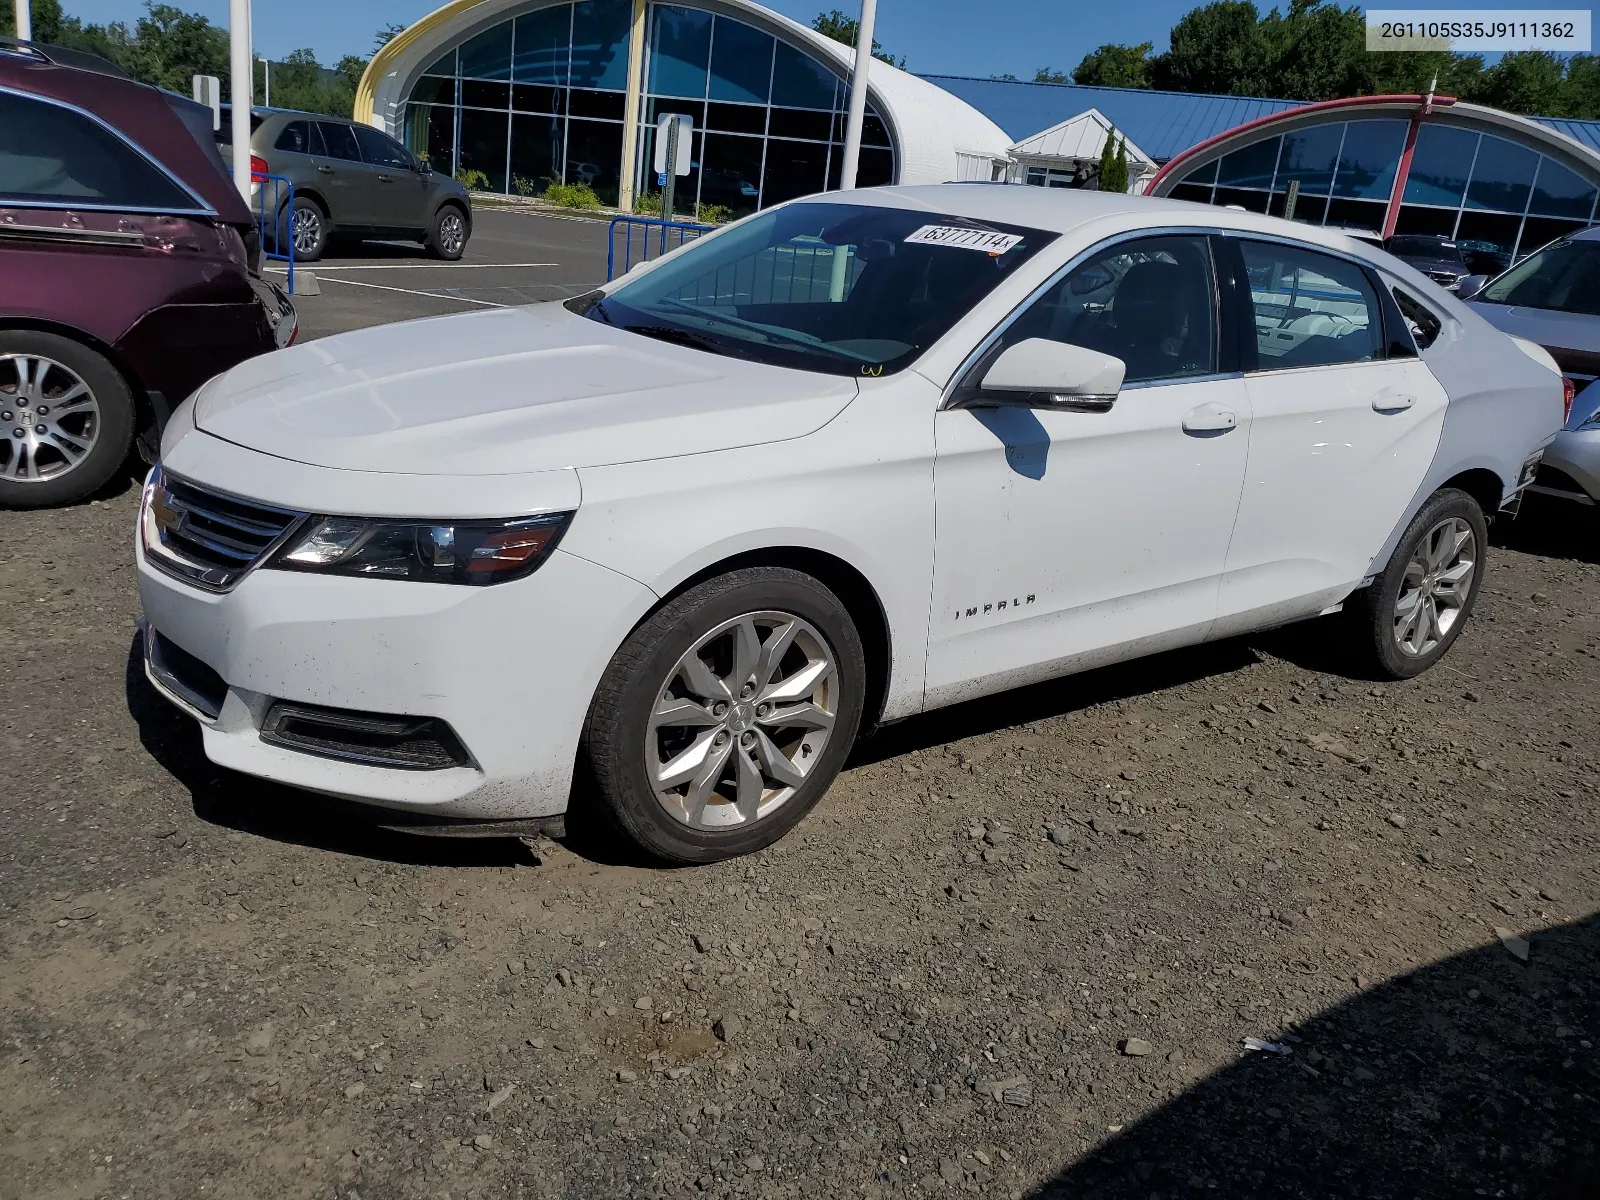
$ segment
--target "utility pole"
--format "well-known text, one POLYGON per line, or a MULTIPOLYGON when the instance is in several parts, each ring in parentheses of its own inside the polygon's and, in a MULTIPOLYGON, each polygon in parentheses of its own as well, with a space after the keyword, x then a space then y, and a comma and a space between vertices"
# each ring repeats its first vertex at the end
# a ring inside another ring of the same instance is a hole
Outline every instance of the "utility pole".
POLYGON ((20 41, 32 41, 31 18, 31 7, 30 0, 14 0, 15 35, 20 41))
POLYGON ((231 0, 229 5, 232 172, 235 185, 248 204, 251 192, 250 163, 251 110, 253 101, 253 58, 251 42, 251 13, 250 0, 231 0))
POLYGON ((855 66, 851 79, 851 88, 841 172, 841 191, 855 188, 867 97, 869 68, 871 62, 876 4, 876 0, 862 0, 858 29, 855 66))
POLYGON ((271 107, 270 94, 270 61, 263 57, 260 58, 263 68, 264 91, 263 102, 264 107, 271 107))

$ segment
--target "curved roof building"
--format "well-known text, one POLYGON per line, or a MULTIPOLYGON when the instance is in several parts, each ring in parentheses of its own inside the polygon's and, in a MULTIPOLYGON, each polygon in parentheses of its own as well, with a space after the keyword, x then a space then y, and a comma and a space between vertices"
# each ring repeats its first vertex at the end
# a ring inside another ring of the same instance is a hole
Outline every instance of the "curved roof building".
POLYGON ((1508 258, 1524 256, 1553 238, 1600 221, 1600 151, 1543 122, 1443 97, 1371 96, 1309 104, 1266 115, 1204 141, 1173 157, 1150 183, 1148 193, 1288 216, 1308 223, 1367 230, 1381 235, 1420 234, 1450 237, 1470 248, 1508 258), (1292 182, 1296 202, 1288 210, 1292 182))
MULTIPOLYGON (((678 208, 715 204, 733 215, 838 185, 853 51, 749 0, 695 0, 675 5, 639 0, 452 0, 396 36, 374 56, 358 88, 354 116, 390 131, 442 169, 482 174, 473 184, 492 191, 533 194, 549 180, 590 184, 605 203, 629 207, 637 195, 658 190, 652 166, 654 127, 663 113, 688 113, 694 120, 691 176, 677 183, 678 208)), ((911 183, 995 177, 1012 140, 984 114, 937 86, 879 61, 872 64, 858 184, 911 183)))

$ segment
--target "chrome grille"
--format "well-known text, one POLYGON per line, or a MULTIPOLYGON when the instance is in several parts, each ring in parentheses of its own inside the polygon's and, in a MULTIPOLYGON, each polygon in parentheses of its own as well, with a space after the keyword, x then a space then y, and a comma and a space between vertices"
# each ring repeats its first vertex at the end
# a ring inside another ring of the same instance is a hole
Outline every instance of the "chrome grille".
POLYGON ((306 514, 240 498, 177 478, 157 467, 146 484, 141 507, 141 537, 147 560, 163 571, 206 590, 227 592, 251 569, 269 555, 300 524, 306 514))

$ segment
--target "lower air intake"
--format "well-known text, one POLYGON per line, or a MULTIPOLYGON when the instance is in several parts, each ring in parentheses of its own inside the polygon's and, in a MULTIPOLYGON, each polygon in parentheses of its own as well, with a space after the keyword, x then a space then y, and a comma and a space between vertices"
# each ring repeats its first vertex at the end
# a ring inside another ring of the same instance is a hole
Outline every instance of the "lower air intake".
POLYGON ((371 766, 408 770, 439 770, 472 765, 472 759, 450 725, 436 718, 385 715, 283 702, 273 704, 260 730, 261 741, 299 752, 371 766))

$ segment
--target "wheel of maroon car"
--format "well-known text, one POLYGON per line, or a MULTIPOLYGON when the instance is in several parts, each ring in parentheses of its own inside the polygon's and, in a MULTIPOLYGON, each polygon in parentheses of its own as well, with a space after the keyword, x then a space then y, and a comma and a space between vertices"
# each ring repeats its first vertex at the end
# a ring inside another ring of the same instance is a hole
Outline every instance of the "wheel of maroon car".
POLYGON ((104 356, 64 336, 32 330, 0 331, 0 505, 15 508, 37 508, 73 502, 87 497, 107 483, 127 459, 135 423, 134 401, 126 380, 104 356))

